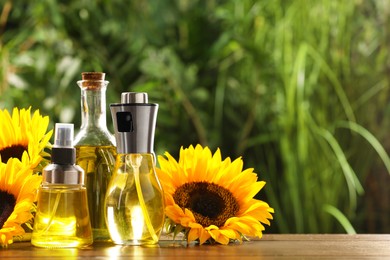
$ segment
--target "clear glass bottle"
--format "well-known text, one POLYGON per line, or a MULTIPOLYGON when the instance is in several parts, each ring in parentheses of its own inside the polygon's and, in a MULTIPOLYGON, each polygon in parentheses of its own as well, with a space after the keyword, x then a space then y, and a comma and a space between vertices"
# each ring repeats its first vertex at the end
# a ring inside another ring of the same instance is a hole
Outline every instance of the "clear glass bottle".
POLYGON ((112 241, 117 244, 128 245, 145 245, 158 243, 159 238, 164 222, 164 207, 162 190, 155 172, 153 154, 118 154, 115 171, 109 186, 106 200, 105 209, 106 218, 112 241))
POLYGON ((113 118, 114 127, 117 146, 117 155, 114 173, 110 182, 106 196, 105 203, 105 214, 107 224, 112 241, 117 244, 126 245, 148 245, 158 243, 164 221, 164 203, 163 192, 155 171, 155 161, 153 149, 155 127, 157 115, 158 105, 154 104, 148 103, 146 93, 139 93, 130 92, 126 93, 122 93, 121 104, 111 104, 111 114, 113 118))
POLYGON ((84 172, 82 168, 75 164, 75 150, 72 145, 73 133, 73 124, 56 124, 55 137, 55 142, 52 150, 51 163, 42 170, 43 181, 38 191, 37 210, 34 223, 31 242, 34 246, 52 248, 75 247, 82 247, 90 245, 93 241, 88 209, 87 196, 87 192, 84 183, 84 172))
POLYGON ((91 224, 95 241, 105 241, 109 240, 109 236, 104 217, 104 201, 105 195, 112 173, 115 162, 116 149, 115 148, 115 140, 113 136, 107 128, 106 121, 106 90, 108 83, 105 79, 105 73, 95 72, 86 72, 82 73, 82 79, 77 83, 81 89, 81 107, 82 123, 80 129, 75 138, 74 143, 76 150, 76 162, 84 169, 86 176, 86 183, 91 224))

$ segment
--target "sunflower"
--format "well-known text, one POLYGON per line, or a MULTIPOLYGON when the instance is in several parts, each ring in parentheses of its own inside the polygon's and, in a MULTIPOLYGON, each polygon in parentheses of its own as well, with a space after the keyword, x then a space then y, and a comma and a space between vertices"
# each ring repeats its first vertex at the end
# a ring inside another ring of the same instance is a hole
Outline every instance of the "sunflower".
POLYGON ((39 110, 36 110, 31 118, 31 107, 27 109, 22 109, 14 108, 11 116, 7 110, 0 110, 0 163, 6 163, 11 158, 17 158, 31 169, 36 168, 41 161, 43 156, 48 155, 43 151, 48 142, 52 134, 52 130, 46 133, 49 122, 49 116, 44 117, 40 115, 39 110))
POLYGON ((42 180, 42 177, 33 173, 32 169, 26 166, 16 158, 10 158, 6 164, 0 162, 0 243, 4 248, 9 244, 13 243, 13 237, 23 235, 25 231, 22 225, 26 223, 31 230, 31 224, 27 222, 32 220, 33 216, 32 213, 35 210, 36 192, 42 180))
POLYGON ((241 158, 231 161, 229 157, 222 161, 219 148, 213 155, 208 147, 203 148, 200 144, 195 147, 191 146, 185 149, 180 148, 180 157, 178 163, 167 151, 164 156, 158 156, 160 168, 156 169, 165 194, 165 214, 173 224, 169 231, 184 231, 188 242, 199 240, 199 244, 216 241, 221 244, 227 244, 233 240, 241 241, 246 236, 252 236, 262 238, 263 224, 269 225, 274 211, 266 202, 253 198, 265 185, 264 181, 257 181, 257 175, 252 168, 243 171, 243 162, 241 158))

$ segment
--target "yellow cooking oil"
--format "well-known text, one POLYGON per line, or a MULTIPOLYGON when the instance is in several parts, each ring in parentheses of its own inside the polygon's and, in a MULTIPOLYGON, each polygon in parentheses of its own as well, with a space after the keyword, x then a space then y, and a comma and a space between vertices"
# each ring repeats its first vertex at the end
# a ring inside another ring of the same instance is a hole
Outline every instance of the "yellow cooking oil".
POLYGON ((113 146, 76 145, 76 163, 84 169, 85 173, 85 185, 87 189, 88 205, 92 229, 94 240, 101 240, 99 241, 109 240, 109 236, 104 217, 104 201, 108 185, 111 178, 115 162, 116 148, 113 146))
POLYGON ((107 193, 105 205, 105 214, 112 241, 117 244, 126 245, 149 245, 158 243, 159 237, 161 233, 164 221, 164 201, 162 189, 155 172, 153 161, 154 159, 152 154, 124 154, 118 155, 114 172, 107 193))
POLYGON ((32 234, 31 242, 34 246, 52 248, 77 247, 83 247, 92 244, 93 240, 87 206, 87 196, 85 187, 81 187, 78 185, 74 185, 74 188, 70 188, 69 185, 64 186, 58 185, 52 185, 49 187, 41 187, 38 193, 38 197, 39 205, 38 210, 34 219, 34 231, 32 234))

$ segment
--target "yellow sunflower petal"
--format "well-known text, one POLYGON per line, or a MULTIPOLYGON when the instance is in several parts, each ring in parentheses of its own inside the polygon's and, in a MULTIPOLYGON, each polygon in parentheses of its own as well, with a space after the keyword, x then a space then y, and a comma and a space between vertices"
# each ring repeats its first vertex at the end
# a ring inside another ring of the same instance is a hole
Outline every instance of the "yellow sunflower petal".
POLYGON ((0 111, 0 118, 3 120, 0 120, 0 124, 1 128, 0 129, 2 130, 3 134, 0 135, 0 147, 7 147, 8 145, 8 140, 11 139, 15 139, 14 137, 14 133, 13 128, 12 119, 8 111, 6 110, 2 111, 1 109, 0 111))
POLYGON ((230 233, 224 233, 216 226, 211 226, 207 228, 206 229, 209 233, 212 238, 217 242, 221 244, 226 245, 230 242, 230 238, 225 235, 230 233))
POLYGON ((206 178, 208 167, 209 162, 212 156, 211 152, 208 148, 202 149, 202 147, 198 145, 195 149, 195 156, 198 157, 194 160, 193 161, 192 159, 193 163, 191 167, 187 172, 188 172, 188 182, 198 182, 203 180, 206 178))
POLYGON ((268 204, 262 201, 253 199, 252 201, 247 204, 248 205, 242 208, 246 210, 237 214, 240 216, 244 216, 248 215, 252 216, 258 220, 259 221, 268 225, 270 225, 270 223, 268 219, 273 219, 272 213, 274 212, 273 208, 270 208, 268 204))
POLYGON ((241 236, 240 235, 236 230, 224 227, 220 229, 221 234, 228 238, 233 240, 238 239, 236 240, 241 240, 241 236))
POLYGON ((10 227, 12 228, 2 229, 0 231, 0 243, 3 247, 7 247, 6 246, 13 243, 13 236, 16 235, 22 235, 23 233, 17 231, 16 227, 10 227))
POLYGON ((167 206, 165 210, 166 215, 175 222, 178 223, 184 227, 191 227, 189 226, 193 223, 196 223, 195 219, 193 215, 190 210, 185 209, 184 211, 179 207, 176 204, 172 206, 167 206))
POLYGON ((202 227, 200 230, 200 234, 201 233, 199 237, 199 241, 201 245, 202 244, 206 242, 206 241, 210 239, 211 236, 209 232, 207 231, 202 227))
MULTIPOLYGON (((169 170, 165 170, 165 173, 169 175, 171 179, 171 183, 174 188, 178 187, 183 184, 183 179, 186 179, 184 178, 176 178, 172 176, 182 176, 182 177, 186 176, 186 172, 180 167, 178 163, 169 153, 165 153, 166 157, 167 155, 169 166, 169 170)), ((160 168, 163 169, 165 168, 160 168)))
POLYGON ((236 188, 237 192, 236 195, 238 200, 243 201, 241 202, 245 203, 251 200, 255 195, 259 193, 260 190, 264 187, 265 183, 264 181, 260 181, 258 182, 253 182, 252 184, 246 185, 242 185, 239 190, 239 188, 234 186, 229 186, 228 190, 229 189, 231 189, 236 188))
POLYGON ((225 226, 225 227, 229 228, 234 229, 243 234, 247 234, 251 233, 252 230, 251 227, 244 223, 239 221, 239 218, 235 217, 233 217, 226 221, 225 226))
POLYGON ((175 202, 171 194, 167 194, 165 197, 166 206, 170 206, 173 205, 171 206, 175 205, 175 202))
POLYGON ((165 211, 166 216, 171 219, 176 223, 180 223, 182 218, 185 216, 181 208, 176 205, 172 205, 174 206, 166 206, 165 211))
POLYGON ((184 210, 185 214, 185 219, 184 217, 181 221, 181 225, 184 226, 189 226, 190 228, 190 225, 196 222, 195 219, 195 218, 191 211, 187 209, 184 210))
POLYGON ((198 239, 200 236, 200 229, 198 228, 191 228, 188 234, 188 242, 194 241, 198 239))
POLYGON ((28 200, 35 201, 37 192, 37 189, 42 181, 42 176, 34 175, 32 175, 28 177, 28 183, 26 180, 23 184, 22 189, 21 189, 17 198, 17 202, 18 201, 28 200))
POLYGON ((261 231, 265 230, 264 229, 264 226, 258 221, 254 218, 249 216, 244 216, 246 217, 235 217, 228 220, 225 225, 225 228, 229 228, 237 231, 243 234, 249 234, 252 236, 257 236, 261 235, 261 231))

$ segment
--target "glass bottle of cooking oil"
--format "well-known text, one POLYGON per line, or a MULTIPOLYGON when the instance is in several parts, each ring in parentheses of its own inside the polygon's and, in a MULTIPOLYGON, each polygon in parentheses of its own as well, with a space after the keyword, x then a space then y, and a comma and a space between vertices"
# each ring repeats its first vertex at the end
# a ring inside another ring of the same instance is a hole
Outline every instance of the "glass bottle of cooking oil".
POLYGON ((113 119, 117 148, 117 152, 115 169, 107 191, 105 202, 105 215, 107 224, 112 241, 117 244, 128 245, 148 245, 158 243, 162 229, 164 220, 164 203, 163 192, 155 171, 155 162, 153 149, 155 125, 156 121, 158 105, 147 103, 147 97, 146 93, 122 93, 122 104, 111 104, 111 112, 113 119))
POLYGON ((43 180, 38 192, 37 211, 35 216, 31 242, 34 246, 51 248, 74 247, 82 247, 90 245, 93 241, 88 209, 87 196, 87 192, 84 183, 84 172, 82 168, 75 164, 75 150, 72 145, 73 133, 73 124, 56 124, 54 145, 52 149, 51 164, 45 167, 42 172, 43 180))
POLYGON ((157 243, 163 226, 164 218, 164 211, 163 196, 160 184, 157 179, 153 163, 153 154, 119 154, 117 160, 116 169, 112 178, 107 194, 105 207, 107 223, 110 233, 112 241, 117 244, 130 245, 144 245, 157 243))
POLYGON ((109 236, 104 217, 104 201, 105 195, 112 173, 115 162, 115 141, 113 136, 107 128, 106 121, 106 90, 108 83, 105 79, 105 73, 95 72, 83 72, 81 80, 77 82, 81 90, 81 107, 82 123, 80 129, 75 138, 74 143, 76 150, 76 162, 84 169, 86 177, 86 183, 91 224, 93 232, 94 241, 105 241, 109 240, 109 236))

